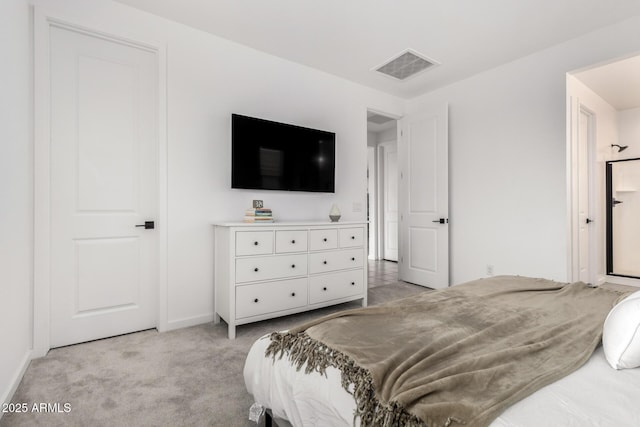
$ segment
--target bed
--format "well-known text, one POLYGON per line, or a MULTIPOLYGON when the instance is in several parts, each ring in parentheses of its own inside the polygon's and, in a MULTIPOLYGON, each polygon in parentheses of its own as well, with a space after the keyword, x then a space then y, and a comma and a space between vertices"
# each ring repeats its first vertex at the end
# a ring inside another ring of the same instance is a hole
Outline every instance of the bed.
POLYGON ((469 283, 444 290, 425 293, 424 302, 415 297, 391 302, 377 308, 361 309, 335 314, 285 332, 268 335, 256 341, 248 354, 244 371, 245 382, 256 403, 255 409, 266 408, 280 426, 287 422, 295 426, 383 425, 472 426, 639 426, 640 419, 640 369, 621 369, 640 365, 638 328, 631 327, 640 320, 640 292, 633 293, 633 288, 605 286, 596 289, 583 284, 565 284, 539 279, 503 276, 469 283), (397 338, 394 331, 403 316, 412 320, 411 338, 397 338), (358 333, 358 322, 370 325, 369 334, 358 333), (503 349, 493 347, 488 340, 506 341, 503 349), (381 351, 395 353, 392 357, 374 356, 381 351), (408 341, 409 353, 403 353, 401 341, 408 341), (605 346, 599 346, 604 324, 605 330, 605 346), (430 342, 424 350, 412 344, 430 342), (363 388, 372 387, 372 394, 361 393, 363 388), (431 342, 443 342, 443 347, 432 347, 431 342), (461 329, 473 338, 461 338, 461 329), (486 331, 499 337, 487 338, 486 331), (359 379, 362 372, 366 373, 364 382, 359 379), (394 378, 392 385, 386 382, 390 376, 394 378), (549 328, 549 321, 559 324, 549 328), (416 397, 415 390, 423 394, 416 397))

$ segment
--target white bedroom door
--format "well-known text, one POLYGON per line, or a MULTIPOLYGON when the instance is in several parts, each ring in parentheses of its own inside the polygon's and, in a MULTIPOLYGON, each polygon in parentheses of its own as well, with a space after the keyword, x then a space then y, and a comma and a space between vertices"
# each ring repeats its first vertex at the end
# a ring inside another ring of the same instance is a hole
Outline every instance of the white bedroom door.
POLYGON ((158 197, 157 158, 157 53, 139 46, 83 31, 53 26, 50 33, 51 183, 50 193, 51 231, 51 297, 50 344, 55 347, 157 327, 157 287, 158 267, 157 236, 150 223, 156 218, 158 197))
POLYGON ((594 114, 580 106, 578 120, 578 144, 577 148, 578 162, 577 166, 578 172, 578 237, 579 241, 578 250, 578 280, 588 283, 594 283, 594 275, 592 269, 592 241, 593 219, 590 213, 592 211, 590 196, 592 193, 592 175, 591 171, 592 157, 591 147, 594 146, 594 114))
POLYGON ((398 261, 398 175, 397 152, 397 145, 394 141, 388 143, 382 143, 379 145, 383 160, 383 204, 384 210, 383 214, 384 222, 384 238, 383 257, 385 260, 398 261))
POLYGON ((400 120, 400 136, 398 146, 399 174, 399 210, 400 216, 399 239, 399 279, 431 288, 444 288, 449 286, 449 278, 448 187, 448 105, 439 107, 406 116, 400 120))

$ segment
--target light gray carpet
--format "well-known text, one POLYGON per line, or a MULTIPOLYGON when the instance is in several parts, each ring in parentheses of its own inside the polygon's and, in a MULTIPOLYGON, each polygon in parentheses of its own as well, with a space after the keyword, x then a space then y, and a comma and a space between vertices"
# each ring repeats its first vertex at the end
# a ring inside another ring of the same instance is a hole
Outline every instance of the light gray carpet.
MULTIPOLYGON (((207 324, 160 334, 152 330, 51 350, 46 357, 32 361, 13 399, 13 403, 27 403, 30 411, 33 403, 59 403, 62 411, 64 403, 72 405, 69 413, 5 413, 0 420, 0 427, 24 426, 256 426, 248 420, 248 408, 253 402, 245 388, 242 373, 245 357, 253 341, 268 332, 285 329, 303 321, 338 310, 359 307, 359 302, 353 302, 334 307, 238 327, 236 340, 228 340, 226 336, 226 324, 207 324)), ((429 289, 393 280, 392 275, 382 267, 378 279, 370 282, 369 299, 371 305, 422 292, 429 289)))

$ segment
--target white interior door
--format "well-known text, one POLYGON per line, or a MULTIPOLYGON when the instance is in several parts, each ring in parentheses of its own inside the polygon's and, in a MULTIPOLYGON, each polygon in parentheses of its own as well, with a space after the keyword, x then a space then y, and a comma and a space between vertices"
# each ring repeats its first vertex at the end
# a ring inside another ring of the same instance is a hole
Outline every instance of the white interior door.
POLYGON ((51 346, 56 347, 156 327, 157 323, 157 283, 158 267, 157 238, 154 230, 135 226, 156 219, 158 186, 157 169, 157 53, 135 45, 72 29, 52 27, 50 35, 51 135, 51 346))
POLYGON ((385 260, 398 261, 398 173, 397 150, 397 144, 393 142, 391 143, 383 143, 379 145, 382 156, 383 172, 383 197, 384 239, 383 257, 385 260))
POLYGON ((591 255, 592 224, 593 220, 590 216, 591 207, 590 196, 592 194, 591 153, 592 141, 594 137, 594 118, 593 114, 583 108, 580 108, 578 119, 578 145, 577 149, 578 163, 578 241, 578 260, 579 280, 585 283, 592 283, 594 279, 592 270, 591 255))
POLYGON ((448 227, 448 107, 445 105, 438 108, 429 109, 417 114, 408 115, 400 120, 401 135, 398 144, 398 156, 400 173, 399 194, 399 211, 400 215, 399 238, 399 278, 405 281, 433 288, 443 288, 449 286, 448 227))

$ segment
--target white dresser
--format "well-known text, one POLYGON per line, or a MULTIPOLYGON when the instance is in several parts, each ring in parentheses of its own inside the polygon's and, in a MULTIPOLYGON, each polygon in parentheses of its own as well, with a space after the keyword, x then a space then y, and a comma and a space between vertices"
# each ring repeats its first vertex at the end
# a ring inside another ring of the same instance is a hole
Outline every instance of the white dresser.
POLYGON ((235 338, 235 327, 239 325, 355 300, 362 299, 362 305, 367 306, 367 275, 366 222, 279 222, 268 224, 229 223, 215 224, 215 323, 219 322, 221 317, 227 322, 229 339, 235 338))

